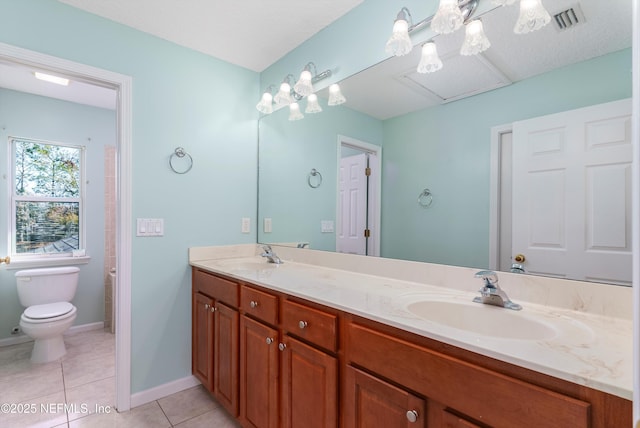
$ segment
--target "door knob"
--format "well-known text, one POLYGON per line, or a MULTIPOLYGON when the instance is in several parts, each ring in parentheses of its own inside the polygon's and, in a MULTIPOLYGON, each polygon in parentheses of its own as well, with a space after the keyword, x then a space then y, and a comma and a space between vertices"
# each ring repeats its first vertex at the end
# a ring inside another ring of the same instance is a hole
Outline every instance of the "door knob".
POLYGON ((273 343, 274 341, 274 339, 272 338, 266 338, 266 344, 269 345, 273 343))
POLYGON ((279 343, 278 347, 280 351, 284 351, 286 348, 286 344, 282 343, 279 343))
POLYGON ((514 261, 518 263, 522 263, 525 262, 526 258, 525 255, 521 254, 518 254, 514 256, 514 261))
POLYGON ((299 321, 299 328, 302 329, 306 328, 308 324, 306 321, 301 321, 303 320, 299 321))
POLYGON ((251 301, 250 303, 250 307, 253 308, 259 307, 258 306, 258 302, 256 301, 251 301))

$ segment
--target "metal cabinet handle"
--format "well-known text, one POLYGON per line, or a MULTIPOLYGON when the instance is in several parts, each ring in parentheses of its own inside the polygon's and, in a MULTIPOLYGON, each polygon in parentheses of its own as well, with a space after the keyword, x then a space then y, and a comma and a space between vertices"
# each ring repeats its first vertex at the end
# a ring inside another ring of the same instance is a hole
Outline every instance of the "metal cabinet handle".
POLYGON ((274 341, 274 339, 272 338, 266 338, 266 343, 267 345, 271 345, 274 341))
POLYGON ((282 343, 279 343, 278 347, 280 351, 284 351, 286 348, 286 344, 282 343))
POLYGON ((302 320, 298 322, 300 323, 298 324, 300 329, 303 329, 307 327, 308 323, 305 321, 302 320))
POLYGON ((412 423, 416 422, 418 418, 418 412, 415 410, 410 410, 406 412, 406 414, 407 420, 412 423))
POLYGON ((251 308, 255 308, 258 307, 258 302, 256 301, 250 301, 250 306, 251 308))
POLYGON ((211 306, 211 311, 212 313, 216 311, 217 311, 217 307, 213 306, 211 306))
POLYGON ((206 311, 207 310, 211 307, 210 306, 209 304, 205 304, 204 306, 206 311))

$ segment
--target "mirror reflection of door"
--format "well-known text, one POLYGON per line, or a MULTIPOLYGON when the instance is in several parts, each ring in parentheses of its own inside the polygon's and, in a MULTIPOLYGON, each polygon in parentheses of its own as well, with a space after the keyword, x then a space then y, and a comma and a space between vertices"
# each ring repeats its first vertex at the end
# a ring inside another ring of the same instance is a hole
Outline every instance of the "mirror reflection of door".
POLYGON ((506 221, 501 236, 500 269, 509 270, 516 252, 526 256, 523 266, 527 272, 539 275, 631 285, 631 176, 630 103, 628 99, 545 116, 514 123, 513 134, 501 133, 502 215, 506 221))
POLYGON ((376 217, 379 212, 379 199, 376 192, 379 170, 378 150, 371 151, 356 144, 343 142, 340 145, 340 150, 338 186, 336 252, 363 255, 379 255, 379 245, 375 245, 379 235, 376 217))

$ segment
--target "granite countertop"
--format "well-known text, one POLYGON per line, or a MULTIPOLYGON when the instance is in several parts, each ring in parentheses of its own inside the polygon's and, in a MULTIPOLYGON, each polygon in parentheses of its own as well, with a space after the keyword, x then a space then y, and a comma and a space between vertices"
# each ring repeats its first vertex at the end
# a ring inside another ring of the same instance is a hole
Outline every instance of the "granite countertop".
POLYGON ((451 288, 361 273, 286 260, 282 265, 269 264, 260 256, 199 260, 189 260, 192 266, 232 277, 321 304, 516 365, 632 400, 632 324, 630 320, 519 301, 523 306, 521 312, 469 302, 478 294, 451 288), (540 337, 521 339, 513 330, 510 320, 506 323, 512 330, 502 337, 470 331, 431 321, 410 311, 410 306, 426 300, 473 307, 471 312, 481 326, 485 316, 508 316, 514 323, 529 320, 543 327, 540 337))

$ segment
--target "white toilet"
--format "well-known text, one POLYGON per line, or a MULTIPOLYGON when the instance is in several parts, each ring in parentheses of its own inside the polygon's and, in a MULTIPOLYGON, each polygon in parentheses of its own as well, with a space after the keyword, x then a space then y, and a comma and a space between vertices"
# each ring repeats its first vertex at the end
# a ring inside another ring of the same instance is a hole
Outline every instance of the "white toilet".
POLYGON ((19 323, 21 330, 35 341, 31 357, 32 363, 43 363, 53 361, 65 355, 66 350, 62 335, 73 323, 76 317, 77 311, 76 307, 70 303, 74 296, 77 288, 79 273, 79 267, 56 267, 54 268, 32 269, 16 272, 17 290, 20 303, 26 308, 22 315, 19 323))

